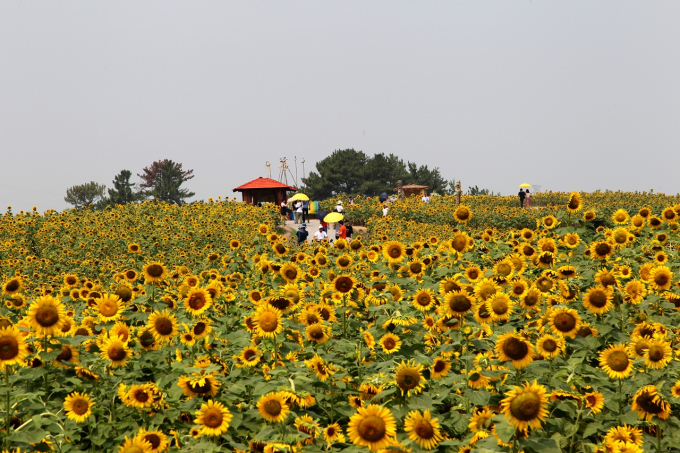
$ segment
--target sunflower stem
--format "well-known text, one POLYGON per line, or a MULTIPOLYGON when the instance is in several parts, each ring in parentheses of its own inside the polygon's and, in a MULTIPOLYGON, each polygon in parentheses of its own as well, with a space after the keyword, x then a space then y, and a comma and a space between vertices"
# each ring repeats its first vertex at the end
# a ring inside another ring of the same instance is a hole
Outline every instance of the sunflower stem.
POLYGON ((619 414, 622 415, 623 415, 623 402, 622 383, 622 379, 619 379, 619 414))
POLYGON ((579 410, 577 415, 576 424, 575 422, 576 430, 574 434, 571 439, 569 453, 573 453, 573 450, 575 442, 579 429, 580 421, 583 410, 579 410))
MULTIPOLYGON (((44 364, 45 366, 44 385, 44 389, 45 397, 47 400, 48 396, 48 370, 49 366, 46 360, 44 364)), ((43 344, 44 354, 48 353, 47 347, 48 343, 48 336, 49 335, 45 334, 43 344)))
POLYGON ((659 424, 656 426, 657 430, 656 436, 657 444, 657 452, 660 453, 661 451, 661 443, 662 429, 660 424, 659 424))
POLYGON ((547 383, 548 391, 552 391, 551 381, 553 366, 553 360, 555 359, 550 359, 549 362, 549 372, 547 380, 547 383))
POLYGON ((512 452, 514 453, 518 453, 518 449, 517 440, 518 431, 516 429, 513 436, 512 452))
POLYGON ((10 412, 11 407, 10 404, 10 399, 11 391, 9 384, 10 367, 8 364, 5 368, 5 374, 6 396, 6 415, 5 438, 5 442, 7 450, 9 450, 10 442, 9 443, 11 417, 10 412))

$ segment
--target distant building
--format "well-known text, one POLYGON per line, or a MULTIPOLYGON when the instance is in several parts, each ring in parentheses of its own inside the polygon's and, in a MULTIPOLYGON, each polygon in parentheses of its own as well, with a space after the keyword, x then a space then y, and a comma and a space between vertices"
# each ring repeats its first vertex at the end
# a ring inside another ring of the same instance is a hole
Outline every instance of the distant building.
POLYGON ((296 188, 272 179, 260 177, 233 189, 233 192, 242 192, 243 202, 250 204, 257 204, 263 202, 270 202, 280 206, 282 201, 287 200, 287 192, 292 191, 297 191, 296 188))
POLYGON ((408 184, 403 186, 402 185, 402 189, 405 197, 409 197, 415 195, 420 196, 424 196, 429 186, 425 186, 413 184, 408 184))

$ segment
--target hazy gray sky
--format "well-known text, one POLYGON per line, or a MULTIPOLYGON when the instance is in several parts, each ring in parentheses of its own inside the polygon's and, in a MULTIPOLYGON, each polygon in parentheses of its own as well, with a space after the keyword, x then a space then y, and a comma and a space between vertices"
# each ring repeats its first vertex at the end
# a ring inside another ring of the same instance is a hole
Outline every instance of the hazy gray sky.
POLYGON ((267 1, 1 1, 0 10, 0 209, 65 208, 65 188, 93 180, 108 185, 121 168, 137 173, 156 159, 170 158, 194 169, 196 177, 186 184, 200 198, 235 195, 231 189, 258 176, 266 176, 265 161, 276 163, 281 156, 307 158, 306 170, 334 150, 352 147, 369 153, 394 153, 406 160, 439 167, 445 177, 508 194, 516 193, 519 182, 530 182, 554 190, 655 190, 670 193, 680 192, 680 2, 674 1, 495 1, 267 1))

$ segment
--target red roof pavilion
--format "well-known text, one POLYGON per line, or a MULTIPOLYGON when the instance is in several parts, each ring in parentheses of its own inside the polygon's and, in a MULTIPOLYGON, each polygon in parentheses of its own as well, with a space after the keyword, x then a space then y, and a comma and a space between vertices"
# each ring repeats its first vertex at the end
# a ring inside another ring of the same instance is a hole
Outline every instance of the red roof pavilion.
POLYGON ((233 192, 241 191, 244 203, 255 204, 262 202, 271 202, 276 204, 277 206, 287 199, 287 191, 298 191, 295 187, 267 178, 260 177, 233 189, 233 192))

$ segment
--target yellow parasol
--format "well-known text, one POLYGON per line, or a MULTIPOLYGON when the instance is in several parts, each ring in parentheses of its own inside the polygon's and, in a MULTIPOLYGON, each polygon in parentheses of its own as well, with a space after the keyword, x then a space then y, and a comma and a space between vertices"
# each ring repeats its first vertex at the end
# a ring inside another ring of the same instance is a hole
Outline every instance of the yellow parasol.
POLYGON ((328 223, 334 223, 339 221, 343 219, 344 218, 343 214, 337 212, 333 212, 326 215, 323 220, 328 223))
POLYGON ((518 187, 523 188, 528 188, 533 187, 529 184, 527 183, 523 183, 518 187))
POLYGON ((307 201, 309 200, 309 197, 306 195, 302 193, 296 193, 292 198, 296 200, 307 201))

